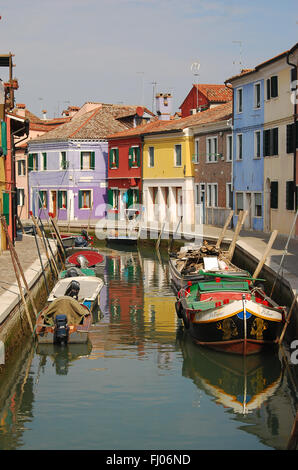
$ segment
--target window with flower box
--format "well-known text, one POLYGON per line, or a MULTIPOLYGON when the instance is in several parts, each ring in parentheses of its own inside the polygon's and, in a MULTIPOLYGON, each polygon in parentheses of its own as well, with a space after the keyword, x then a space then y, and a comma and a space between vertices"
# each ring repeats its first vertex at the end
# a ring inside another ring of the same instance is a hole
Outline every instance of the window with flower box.
POLYGON ((140 167, 140 147, 136 146, 129 148, 129 153, 128 157, 129 167, 130 168, 140 167))
POLYGON ((67 207, 67 191, 63 190, 58 190, 58 208, 61 209, 66 209, 67 207))
POLYGON ((79 190, 79 209, 90 209, 92 204, 92 191, 90 190, 79 190))
POLYGON ((109 167, 110 169, 114 169, 119 168, 119 149, 117 148, 111 148, 109 152, 109 167))

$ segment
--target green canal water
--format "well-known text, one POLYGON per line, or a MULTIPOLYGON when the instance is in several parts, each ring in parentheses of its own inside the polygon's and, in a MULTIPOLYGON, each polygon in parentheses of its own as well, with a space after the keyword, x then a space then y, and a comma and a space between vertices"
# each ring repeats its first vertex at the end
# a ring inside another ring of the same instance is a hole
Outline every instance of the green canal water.
POLYGON ((246 359, 213 352, 194 345, 175 316, 175 301, 166 259, 145 251, 123 251, 103 249, 104 261, 96 273, 106 281, 101 296, 100 310, 93 320, 89 344, 63 347, 37 346, 30 341, 12 366, 0 380, 0 450, 58 450, 62 449, 107 450, 136 450, 169 449, 192 450, 247 450, 286 449, 294 419, 296 402, 290 375, 277 355, 255 356, 246 359))

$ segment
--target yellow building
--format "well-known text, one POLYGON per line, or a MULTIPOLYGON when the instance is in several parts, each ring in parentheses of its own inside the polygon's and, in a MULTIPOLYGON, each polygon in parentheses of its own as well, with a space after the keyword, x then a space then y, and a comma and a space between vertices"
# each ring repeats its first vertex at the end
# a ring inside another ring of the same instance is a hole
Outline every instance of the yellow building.
POLYGON ((194 142, 192 133, 187 129, 179 128, 182 119, 178 122, 172 121, 157 133, 152 133, 144 134, 143 159, 143 203, 145 207, 147 221, 156 221, 161 222, 165 221, 176 224, 179 220, 180 216, 183 216, 183 223, 193 224, 194 220, 194 170, 192 160, 194 152, 194 142))
POLYGON ((286 234, 290 233, 295 215, 295 171, 293 151, 289 142, 290 134, 290 129, 293 124, 294 116, 294 104, 292 98, 291 84, 293 80, 293 68, 287 61, 292 61, 293 57, 289 57, 288 50, 278 56, 260 65, 259 68, 263 71, 262 75, 264 80, 264 198, 264 227, 267 232, 276 229, 281 233, 286 234))

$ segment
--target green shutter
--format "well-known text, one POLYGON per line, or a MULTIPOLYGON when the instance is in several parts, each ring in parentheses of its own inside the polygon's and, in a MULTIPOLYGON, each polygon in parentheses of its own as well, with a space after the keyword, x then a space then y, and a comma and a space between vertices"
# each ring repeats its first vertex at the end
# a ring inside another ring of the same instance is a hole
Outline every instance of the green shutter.
POLYGON ((32 171, 33 169, 33 154, 30 153, 28 156, 28 172, 32 171))
POLYGON ((108 205, 112 207, 113 205, 113 191, 112 189, 108 189, 107 198, 108 205))
POLYGON ((38 205, 39 209, 41 209, 43 204, 43 199, 44 193, 41 191, 39 191, 38 194, 38 205))
POLYGON ((36 155, 36 166, 35 170, 38 171, 39 167, 39 158, 38 154, 34 154, 36 155))
POLYGON ((42 153, 43 157, 43 169, 46 170, 47 170, 47 153, 42 153))
POLYGON ((58 190, 58 208, 61 209, 62 207, 62 191, 58 190))
POLYGON ((2 121, 1 122, 1 146, 3 151, 3 155, 7 155, 7 127, 6 122, 2 121))
POLYGON ((127 192, 127 197, 128 195, 127 202, 127 206, 128 208, 133 205, 133 191, 130 187, 127 192))
POLYGON ((68 206, 68 194, 66 190, 65 192, 65 208, 69 207, 68 206))
POLYGON ((79 200, 79 209, 83 208, 82 207, 82 192, 80 189, 78 194, 79 200))
POLYGON ((129 154, 128 158, 129 168, 133 167, 132 166, 133 158, 133 148, 130 148, 129 150, 129 154))
POLYGON ((116 152, 116 168, 119 168, 119 150, 117 147, 116 152))
POLYGON ((138 147, 137 150, 137 166, 140 167, 140 147, 138 147))
POLYGON ((94 170, 95 170, 95 152, 91 152, 91 169, 94 170))
POLYGON ((83 167, 83 154, 81 151, 80 156, 80 168, 82 171, 83 167))
POLYGON ((3 215, 4 215, 6 220, 6 224, 9 225, 9 193, 3 193, 3 215))

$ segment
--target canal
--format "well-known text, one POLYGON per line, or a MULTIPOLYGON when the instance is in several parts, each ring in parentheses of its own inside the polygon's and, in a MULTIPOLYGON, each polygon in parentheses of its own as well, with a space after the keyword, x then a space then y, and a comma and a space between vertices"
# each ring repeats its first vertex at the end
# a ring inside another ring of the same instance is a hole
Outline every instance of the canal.
POLYGON ((104 262, 96 269, 105 282, 101 297, 100 312, 94 317, 89 344, 58 347, 48 345, 38 346, 29 341, 15 362, 0 378, 0 450, 70 450, 74 449, 97 450, 151 449, 210 450, 214 449, 249 450, 286 449, 295 415, 296 397, 291 376, 278 355, 257 355, 245 358, 231 356, 206 350, 194 345, 177 319, 174 306, 175 298, 172 290, 166 257, 158 257, 154 251, 122 251, 103 248, 104 262))

